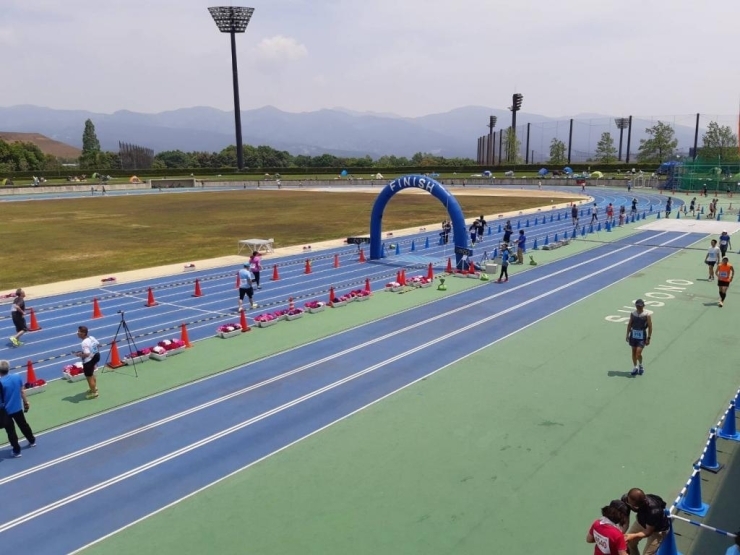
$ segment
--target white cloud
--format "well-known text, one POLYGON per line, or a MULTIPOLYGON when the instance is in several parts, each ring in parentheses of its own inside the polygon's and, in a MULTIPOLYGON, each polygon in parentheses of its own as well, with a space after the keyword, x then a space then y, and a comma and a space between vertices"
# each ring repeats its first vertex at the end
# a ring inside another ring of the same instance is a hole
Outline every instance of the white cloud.
POLYGON ((294 38, 277 35, 272 37, 263 39, 256 47, 257 53, 260 61, 272 63, 279 62, 290 62, 302 59, 308 57, 308 49, 294 38))

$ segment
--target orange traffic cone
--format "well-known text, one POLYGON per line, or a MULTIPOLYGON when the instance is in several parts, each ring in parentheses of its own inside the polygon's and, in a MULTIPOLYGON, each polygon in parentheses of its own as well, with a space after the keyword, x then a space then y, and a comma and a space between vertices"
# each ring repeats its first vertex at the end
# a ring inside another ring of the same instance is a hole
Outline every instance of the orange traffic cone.
POLYGON ((34 384, 37 380, 37 379, 34 368, 33 369, 33 364, 31 360, 27 360, 27 368, 26 383, 34 384))
POLYGON ((334 258, 334 268, 339 268, 340 266, 339 259, 339 255, 335 253, 334 258))
POLYGON ((447 266, 446 269, 446 273, 451 274, 453 273, 451 258, 448 258, 447 266))
POLYGON ((279 277, 278 269, 277 265, 274 265, 273 268, 272 281, 273 279, 273 281, 281 279, 279 277))
POLYGON ((38 331, 42 329, 39 325, 36 318, 35 313, 33 308, 30 308, 30 324, 29 331, 38 331))
POLYGON ((429 263, 427 273, 427 279, 431 281, 434 280, 434 275, 433 264, 431 263, 429 263))
POLYGON ((186 348, 188 348, 192 347, 192 346, 189 340, 188 334, 187 327, 185 323, 181 323, 181 340, 184 344, 186 348))
POLYGON ((150 286, 148 289, 148 298, 147 302, 144 306, 151 307, 155 306, 158 304, 155 300, 152 288, 150 286))
POLYGON ((401 274, 400 269, 398 272, 397 270, 396 283, 399 283, 397 284, 402 285, 401 280, 401 274))
POLYGON ((245 311, 241 311, 240 324, 242 333, 250 331, 250 329, 248 325, 246 317, 246 313, 245 311))
POLYGON ((194 292, 192 296, 195 297, 199 297, 203 296, 203 292, 202 294, 200 283, 198 278, 195 281, 195 288, 194 292))
POLYGON ((311 266, 310 259, 307 259, 305 265, 305 274, 310 274, 311 272, 311 266))
POLYGON ((406 275, 405 273, 405 269, 402 269, 401 272, 401 276, 402 282, 400 283, 404 286, 407 286, 406 275))
POLYGON ((362 263, 366 262, 365 254, 363 249, 360 249, 359 260, 360 263, 362 263))
POLYGON ((240 288, 240 278, 238 272, 236 276, 235 288, 238 289, 240 288))
POLYGON ((294 301, 292 297, 290 297, 289 300, 289 305, 288 309, 292 311, 293 309, 294 311, 294 301))
POLYGON ((114 340, 111 346, 110 356, 110 360, 107 365, 109 367, 113 369, 119 368, 124 366, 120 358, 120 357, 117 345, 114 340))
POLYGON ((99 304, 97 298, 93 298, 93 314, 92 318, 94 319, 98 319, 103 317, 103 315, 100 309, 99 304))
POLYGON ((470 261, 468 263, 468 273, 470 274, 474 274, 476 273, 475 264, 474 262, 470 261))
POLYGON ((332 287, 334 286, 330 287, 329 296, 329 306, 333 306, 333 302, 335 295, 334 288, 332 287))
POLYGON ((369 278, 366 278, 365 285, 365 291, 369 293, 372 293, 371 284, 369 278))

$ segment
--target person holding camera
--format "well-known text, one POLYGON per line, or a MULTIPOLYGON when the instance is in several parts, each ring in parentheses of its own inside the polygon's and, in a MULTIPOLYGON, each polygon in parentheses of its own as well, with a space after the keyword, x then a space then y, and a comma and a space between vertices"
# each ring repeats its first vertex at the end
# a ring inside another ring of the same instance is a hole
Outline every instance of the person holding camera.
POLYGON ((646 545, 641 555, 655 555, 670 528, 670 520, 666 515, 666 502, 658 496, 653 494, 646 494, 640 488, 633 488, 622 497, 622 501, 628 506, 630 510, 636 513, 636 519, 625 536, 627 542, 629 555, 640 555, 639 542, 646 539, 646 545))
POLYGON ((12 458, 21 457, 21 450, 15 425, 17 424, 28 443, 28 447, 35 447, 36 440, 32 430, 25 418, 25 414, 30 407, 25 393, 23 379, 19 374, 8 375, 10 367, 8 360, 0 360, 0 423, 5 429, 10 444, 12 448, 12 458))

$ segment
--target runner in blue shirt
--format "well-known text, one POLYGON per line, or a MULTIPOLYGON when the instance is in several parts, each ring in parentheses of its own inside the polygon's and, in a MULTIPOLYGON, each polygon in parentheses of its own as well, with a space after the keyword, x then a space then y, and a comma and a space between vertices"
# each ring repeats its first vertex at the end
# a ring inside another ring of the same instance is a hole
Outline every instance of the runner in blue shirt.
POLYGON ((719 246, 722 258, 726 256, 727 250, 732 248, 731 245, 730 235, 726 231, 722 231, 722 233, 719 237, 719 246))

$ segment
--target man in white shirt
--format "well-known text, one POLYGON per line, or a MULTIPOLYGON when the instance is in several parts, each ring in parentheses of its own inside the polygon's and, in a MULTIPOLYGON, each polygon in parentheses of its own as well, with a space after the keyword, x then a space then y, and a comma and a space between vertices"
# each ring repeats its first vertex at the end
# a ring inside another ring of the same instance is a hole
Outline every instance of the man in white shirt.
POLYGON ((100 361, 99 342, 93 337, 89 335, 89 329, 85 326, 79 326, 77 335, 81 340, 81 350, 74 354, 82 359, 83 367, 83 371, 88 383, 89 387, 86 397, 88 399, 93 399, 98 397, 98 392, 95 371, 97 363, 100 361))
POLYGON ((705 258, 705 262, 709 268, 709 275, 708 280, 713 282, 714 278, 714 268, 717 263, 718 265, 720 254, 720 250, 717 244, 717 240, 711 239, 711 246, 709 249, 705 258))

